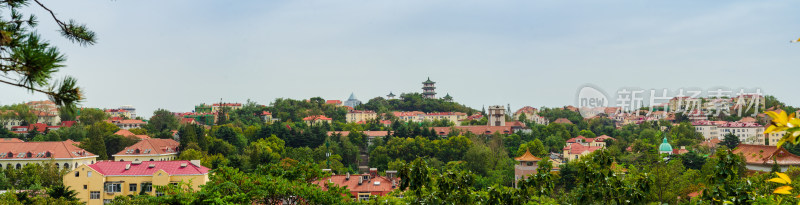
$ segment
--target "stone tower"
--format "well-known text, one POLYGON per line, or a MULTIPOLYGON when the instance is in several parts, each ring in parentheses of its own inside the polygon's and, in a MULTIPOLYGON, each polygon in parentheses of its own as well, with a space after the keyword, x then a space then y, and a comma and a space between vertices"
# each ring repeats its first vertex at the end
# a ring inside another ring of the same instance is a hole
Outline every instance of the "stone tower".
POLYGON ((498 105, 493 105, 495 106, 490 106, 488 110, 488 126, 505 126, 505 110, 504 106, 498 105))

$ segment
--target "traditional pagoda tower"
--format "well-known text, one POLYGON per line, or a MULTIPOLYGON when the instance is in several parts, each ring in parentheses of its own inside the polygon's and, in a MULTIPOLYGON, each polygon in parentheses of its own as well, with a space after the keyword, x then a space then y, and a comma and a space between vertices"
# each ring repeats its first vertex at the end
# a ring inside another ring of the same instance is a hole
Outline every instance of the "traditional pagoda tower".
POLYGON ((435 85, 435 82, 431 81, 429 77, 428 77, 427 81, 423 82, 423 89, 422 87, 423 92, 423 94, 422 92, 424 98, 432 99, 436 99, 435 95, 436 95, 434 83, 435 85))
POLYGON ((453 99, 449 94, 448 92, 447 95, 444 97, 443 98, 444 101, 449 102, 453 102, 453 99))
POLYGON ((515 166, 515 179, 514 184, 516 188, 517 181, 525 179, 532 174, 536 174, 538 167, 538 162, 542 160, 542 159, 532 155, 527 149, 525 154, 514 159, 520 163, 515 166))
POLYGON ((390 90, 390 92, 387 96, 387 99, 395 99, 393 98, 397 95, 393 94, 390 90))

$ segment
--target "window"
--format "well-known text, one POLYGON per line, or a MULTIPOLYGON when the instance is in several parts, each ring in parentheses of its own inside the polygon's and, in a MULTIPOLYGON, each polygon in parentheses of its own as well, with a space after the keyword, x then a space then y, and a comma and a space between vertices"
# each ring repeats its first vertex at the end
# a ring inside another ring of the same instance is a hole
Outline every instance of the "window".
POLYGON ((81 175, 79 173, 81 172, 76 171, 74 175, 75 177, 79 177, 81 175))
POLYGON ((358 200, 361 201, 368 201, 370 196, 370 194, 368 193, 358 193, 358 200))
POLYGON ((99 199, 100 197, 100 192, 98 191, 93 191, 91 192, 90 193, 90 199, 99 199))
POLYGON ((88 171, 87 173, 87 177, 91 177, 92 173, 92 171, 88 171))
POLYGON ((129 191, 132 192, 136 192, 137 190, 137 184, 133 183, 129 184, 129 191))
POLYGON ((152 183, 142 183, 141 185, 141 189, 145 192, 152 192, 152 183))
POLYGON ((121 192, 121 183, 117 182, 108 182, 106 183, 105 184, 105 188, 106 192, 111 193, 116 193, 121 192))
POLYGON ((85 190, 89 187, 87 185, 83 185, 83 189, 85 190))

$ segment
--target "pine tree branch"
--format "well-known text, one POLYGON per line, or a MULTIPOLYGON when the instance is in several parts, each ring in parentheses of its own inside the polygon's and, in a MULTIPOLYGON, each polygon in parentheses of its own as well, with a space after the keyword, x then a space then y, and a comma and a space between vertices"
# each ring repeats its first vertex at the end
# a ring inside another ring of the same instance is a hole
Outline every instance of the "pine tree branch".
POLYGON ((0 79, 0 82, 15 86, 24 88, 34 91, 46 94, 52 96, 59 95, 56 93, 51 91, 47 91, 32 87, 28 86, 23 84, 15 83, 8 81, 0 79))
POLYGON ((67 30, 66 25, 66 24, 57 18, 53 11, 45 6, 38 0, 33 0, 44 9, 49 12, 54 20, 58 23, 62 30, 67 30))

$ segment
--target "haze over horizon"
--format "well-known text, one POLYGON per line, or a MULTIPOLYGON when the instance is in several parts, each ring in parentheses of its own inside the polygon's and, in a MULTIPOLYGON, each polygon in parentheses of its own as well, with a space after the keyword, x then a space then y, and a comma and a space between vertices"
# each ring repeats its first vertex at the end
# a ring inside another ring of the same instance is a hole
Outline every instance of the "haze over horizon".
MULTIPOLYGON (((775 96, 789 105, 800 106, 800 96, 791 84, 798 75, 800 43, 788 43, 800 36, 800 14, 793 10, 800 2, 788 1, 737 1, 715 2, 680 1, 658 2, 624 1, 500 1, 281 1, 259 2, 173 1, 46 1, 61 19, 72 19, 85 24, 99 35, 96 45, 84 47, 71 43, 58 34, 56 25, 42 9, 31 7, 23 12, 34 12, 39 20, 38 32, 66 54, 68 60, 57 76, 70 75, 76 77, 86 97, 83 107, 115 108, 124 105, 133 105, 140 116, 149 117, 156 108, 164 108, 174 112, 189 112, 199 103, 255 101, 267 105, 276 98, 307 99, 311 97, 345 100, 352 93, 363 102, 390 93, 421 92, 422 81, 429 77, 436 83, 439 98, 449 93, 458 102, 477 109, 482 106, 511 104, 512 108, 574 105, 576 92, 582 85, 593 84, 611 94, 624 87, 655 89, 699 88, 705 90, 721 87, 754 89, 759 87, 762 93, 775 96)), ((0 105, 47 99, 43 94, 32 94, 20 88, 0 84, 0 105)))

